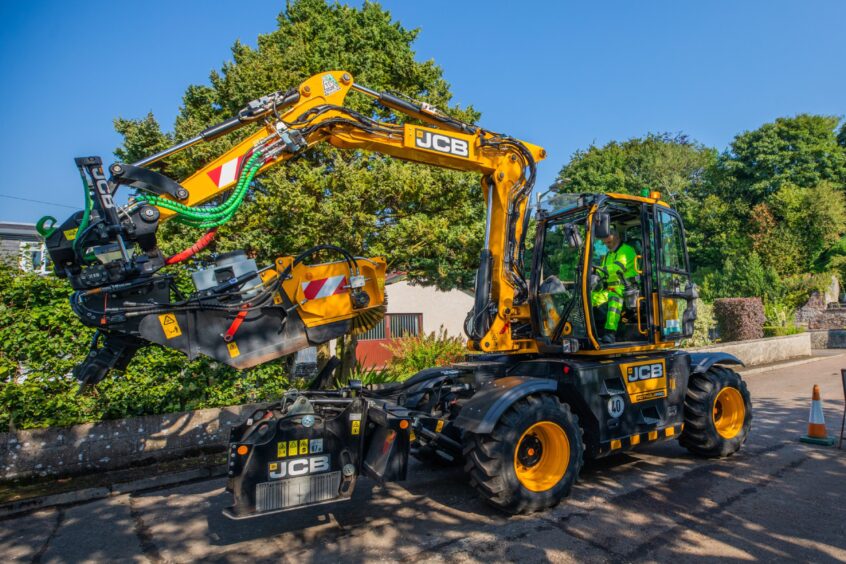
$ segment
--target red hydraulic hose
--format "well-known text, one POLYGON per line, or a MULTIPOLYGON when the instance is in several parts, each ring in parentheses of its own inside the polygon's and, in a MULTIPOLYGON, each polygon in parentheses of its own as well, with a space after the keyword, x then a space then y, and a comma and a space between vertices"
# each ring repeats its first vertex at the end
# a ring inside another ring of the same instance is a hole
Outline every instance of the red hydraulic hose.
POLYGON ((191 257, 209 245, 215 237, 218 228, 213 228, 206 233, 200 238, 190 247, 166 259, 165 265, 169 265, 181 262, 191 257))

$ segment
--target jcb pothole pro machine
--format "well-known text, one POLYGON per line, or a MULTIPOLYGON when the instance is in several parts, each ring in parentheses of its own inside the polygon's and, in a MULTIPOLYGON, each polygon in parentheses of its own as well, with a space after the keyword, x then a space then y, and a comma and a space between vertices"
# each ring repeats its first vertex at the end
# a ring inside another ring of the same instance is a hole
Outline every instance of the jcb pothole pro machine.
POLYGON ((406 478, 408 455, 464 464, 470 482, 482 497, 507 512, 529 512, 555 505, 570 492, 586 457, 597 458, 659 440, 676 439, 691 452, 708 457, 732 455, 745 442, 752 418, 750 396, 739 375, 726 366, 741 363, 726 353, 687 353, 675 348, 680 339, 691 335, 696 314, 682 218, 655 193, 555 195, 552 207, 538 209, 532 247, 524 252, 536 163, 547 156, 542 148, 452 118, 432 106, 358 85, 347 71, 316 74, 295 89, 274 93, 249 103, 238 115, 137 163, 110 165, 107 178, 98 157, 76 159, 85 184, 87 206, 60 225, 50 218, 40 222, 57 275, 71 280, 73 308, 85 324, 98 329, 88 357, 74 372, 84 385, 97 384, 111 369, 125 367, 138 347, 151 343, 178 349, 193 357, 201 353, 243 369, 373 324, 384 301, 385 262, 379 258, 361 258, 332 245, 322 245, 261 268, 243 253, 220 254, 210 266, 193 272, 194 293, 180 294, 168 269, 205 247, 218 227, 236 212, 255 175, 324 141, 340 148, 373 151, 416 162, 479 173, 487 209, 484 244, 475 286, 475 303, 465 322, 470 353, 463 363, 424 370, 400 384, 365 387, 354 381, 344 389, 292 391, 232 429, 228 457, 231 518, 244 518, 350 498, 361 475, 383 482, 406 478), (255 131, 181 183, 149 169, 149 165, 190 146, 245 126, 255 131), (209 231, 187 250, 166 259, 157 246, 158 223, 170 218, 209 231), (343 106, 351 91, 372 98, 383 107, 405 115, 408 122, 381 121, 343 106), (136 190, 126 206, 117 206, 113 194, 123 185, 136 190), (338 261, 311 265, 308 258, 320 251, 338 253, 338 261))

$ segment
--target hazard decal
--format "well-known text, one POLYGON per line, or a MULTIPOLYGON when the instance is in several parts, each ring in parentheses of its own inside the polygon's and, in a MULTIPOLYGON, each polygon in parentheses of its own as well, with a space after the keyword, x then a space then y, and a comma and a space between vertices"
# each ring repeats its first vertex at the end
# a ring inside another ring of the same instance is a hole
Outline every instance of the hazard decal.
POLYGON ((163 330, 164 334, 167 339, 178 337, 182 335, 181 329, 177 321, 175 314, 169 313, 167 314, 159 315, 158 318, 163 330))
POLYGON ((207 172, 208 176, 215 184, 219 189, 235 182, 237 178, 237 173, 243 159, 243 157, 239 156, 207 172))
POLYGON ((346 292, 347 290, 346 276, 340 275, 322 279, 309 281, 302 283, 302 288, 304 295, 307 300, 314 300, 324 298, 329 296, 346 292))

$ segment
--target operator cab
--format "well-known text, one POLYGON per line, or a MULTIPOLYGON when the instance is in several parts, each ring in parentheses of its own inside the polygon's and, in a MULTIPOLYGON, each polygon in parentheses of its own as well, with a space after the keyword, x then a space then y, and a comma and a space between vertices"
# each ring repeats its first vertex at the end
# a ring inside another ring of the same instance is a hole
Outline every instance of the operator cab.
POLYGON ((695 290, 691 281, 682 220, 676 212, 660 199, 660 194, 653 192, 641 197, 618 194, 555 194, 551 200, 555 211, 538 210, 538 228, 532 254, 532 315, 542 352, 581 352, 587 354, 613 354, 673 347, 681 339, 692 335, 695 316, 695 290))

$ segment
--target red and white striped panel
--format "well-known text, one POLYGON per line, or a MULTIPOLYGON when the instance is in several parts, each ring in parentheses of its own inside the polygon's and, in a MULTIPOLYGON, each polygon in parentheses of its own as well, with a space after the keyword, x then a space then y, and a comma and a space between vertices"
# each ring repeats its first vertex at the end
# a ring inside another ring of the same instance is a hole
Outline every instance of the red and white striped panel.
POLYGON ((306 300, 313 300, 327 297, 333 295, 343 293, 347 291, 346 285, 346 279, 345 275, 340 275, 327 278, 305 282, 302 283, 302 287, 306 300))
POLYGON ((239 156, 212 170, 208 171, 208 175, 218 188, 222 188, 236 181, 236 177, 238 169, 242 161, 243 157, 239 156))

